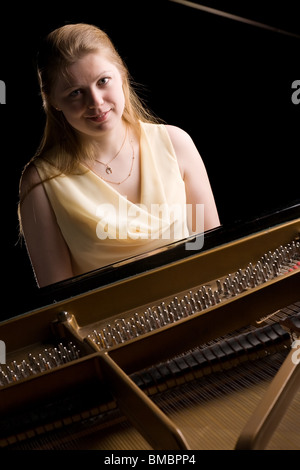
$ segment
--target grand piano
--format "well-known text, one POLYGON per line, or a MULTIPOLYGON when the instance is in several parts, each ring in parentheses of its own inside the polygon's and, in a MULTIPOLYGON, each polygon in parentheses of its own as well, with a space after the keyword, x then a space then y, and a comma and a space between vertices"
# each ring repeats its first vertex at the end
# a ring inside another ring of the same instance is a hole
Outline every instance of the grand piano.
MULTIPOLYGON (((162 248, 42 289, 31 301, 31 308, 0 322, 1 357, 5 356, 5 364, 0 364, 0 447, 6 450, 34 449, 61 450, 139 450, 300 449, 299 411, 300 397, 299 345, 300 319, 300 203, 295 186, 293 167, 288 167, 279 184, 273 177, 274 160, 267 157, 265 164, 269 168, 257 167, 257 181, 247 181, 244 194, 224 185, 216 187, 216 198, 224 220, 221 227, 162 248), (236 217, 242 207, 247 211, 241 218, 236 217), (228 198, 222 203, 224 192, 228 198)), ((168 2, 168 12, 205 23, 207 19, 185 2, 168 2)), ((297 41, 297 36, 268 30, 263 34, 275 34, 297 41)), ((242 165, 248 165, 250 150, 245 145, 242 165)), ((227 155, 218 168, 221 172, 231 164, 227 155)), ((295 112, 289 96, 289 109, 295 112)), ((216 27, 220 27, 220 17, 216 19, 216 27)))
POLYGON ((55 302, 0 324, 0 337, 4 338, 7 350, 7 363, 0 368, 1 446, 16 449, 24 448, 71 449, 190 449, 290 447, 299 449, 299 361, 294 349, 299 335, 300 313, 299 289, 300 281, 300 224, 298 204, 283 213, 285 220, 271 225, 269 218, 260 221, 255 231, 223 243, 219 231, 217 241, 208 235, 208 247, 193 255, 183 255, 185 241, 165 250, 165 264, 151 255, 152 266, 148 265, 146 255, 133 263, 136 272, 109 283, 109 268, 104 286, 98 273, 74 281, 69 297, 58 301, 64 286, 56 287, 55 302), (141 269, 143 262, 148 266, 146 270, 141 269))

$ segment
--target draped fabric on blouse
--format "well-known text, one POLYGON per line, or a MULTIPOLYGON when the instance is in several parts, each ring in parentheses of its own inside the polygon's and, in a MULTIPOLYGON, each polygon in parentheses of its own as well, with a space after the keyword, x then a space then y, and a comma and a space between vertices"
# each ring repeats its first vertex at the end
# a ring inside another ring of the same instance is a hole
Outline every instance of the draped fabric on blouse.
MULTIPOLYGON (((80 174, 59 175, 43 183, 63 236, 69 248, 75 275, 91 271, 99 268, 157 248, 161 246, 188 237, 188 230, 186 220, 186 200, 185 187, 171 141, 164 125, 159 124, 140 123, 141 127, 140 147, 141 181, 141 199, 139 204, 134 204, 121 194, 113 187, 82 164, 80 174)), ((53 174, 53 166, 42 160, 36 160, 36 166, 42 181, 53 174)))

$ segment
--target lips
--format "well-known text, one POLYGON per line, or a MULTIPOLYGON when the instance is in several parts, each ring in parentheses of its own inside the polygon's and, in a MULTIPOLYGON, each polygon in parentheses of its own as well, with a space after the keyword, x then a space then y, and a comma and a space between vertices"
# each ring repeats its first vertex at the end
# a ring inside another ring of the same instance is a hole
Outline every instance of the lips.
POLYGON ((102 113, 91 115, 93 116, 86 116, 86 118, 94 122, 103 122, 106 118, 110 110, 106 110, 108 111, 102 113))

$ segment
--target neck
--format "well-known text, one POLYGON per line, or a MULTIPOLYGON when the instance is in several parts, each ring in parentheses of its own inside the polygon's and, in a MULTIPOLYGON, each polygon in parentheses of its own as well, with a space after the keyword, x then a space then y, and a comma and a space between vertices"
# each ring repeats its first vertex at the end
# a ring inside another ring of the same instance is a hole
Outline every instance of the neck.
POLYGON ((121 125, 108 132, 104 134, 98 139, 94 140, 95 157, 95 161, 99 160, 104 163, 106 163, 116 156, 115 155, 121 151, 125 143, 126 138, 128 134, 128 130, 126 125, 121 121, 121 125))

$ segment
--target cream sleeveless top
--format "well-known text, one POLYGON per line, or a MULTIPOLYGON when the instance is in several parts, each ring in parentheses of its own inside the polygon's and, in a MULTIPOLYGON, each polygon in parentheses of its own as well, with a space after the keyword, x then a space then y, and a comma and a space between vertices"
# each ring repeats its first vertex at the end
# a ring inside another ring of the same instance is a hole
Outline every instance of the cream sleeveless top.
MULTIPOLYGON (((43 183, 63 236, 69 248, 73 267, 74 275, 82 274, 154 249, 180 239, 185 238, 189 235, 186 220, 186 199, 185 186, 180 171, 174 149, 165 126, 160 124, 141 123, 140 150, 141 182, 141 199, 139 204, 134 204, 89 169, 82 165, 82 174, 60 175, 43 183)), ((35 164, 42 181, 53 174, 52 166, 41 160, 36 160, 35 164)))

